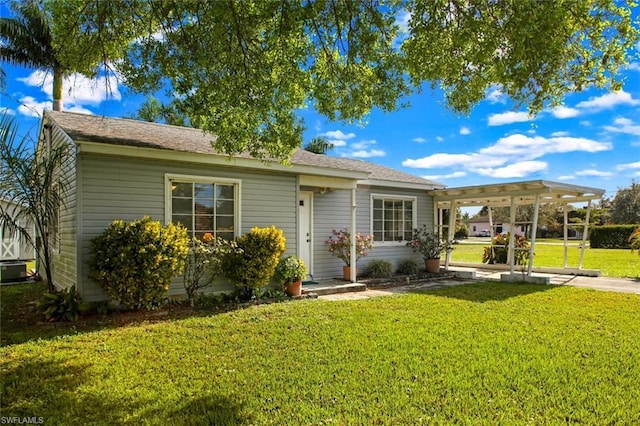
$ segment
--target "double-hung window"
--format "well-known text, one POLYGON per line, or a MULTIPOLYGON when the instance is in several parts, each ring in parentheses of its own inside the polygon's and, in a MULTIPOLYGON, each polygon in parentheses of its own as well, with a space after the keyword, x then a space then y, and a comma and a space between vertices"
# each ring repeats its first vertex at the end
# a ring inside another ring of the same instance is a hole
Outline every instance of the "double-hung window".
POLYGON ((375 242, 400 242, 410 240, 412 237, 413 230, 416 226, 416 197, 410 197, 387 195, 380 195, 372 194, 372 228, 375 242))
POLYGON ((201 239, 206 235, 232 240, 237 234, 239 226, 239 180, 210 178, 206 177, 174 176, 167 176, 168 189, 170 196, 167 214, 168 220, 174 223, 179 223, 186 227, 191 237, 201 239))

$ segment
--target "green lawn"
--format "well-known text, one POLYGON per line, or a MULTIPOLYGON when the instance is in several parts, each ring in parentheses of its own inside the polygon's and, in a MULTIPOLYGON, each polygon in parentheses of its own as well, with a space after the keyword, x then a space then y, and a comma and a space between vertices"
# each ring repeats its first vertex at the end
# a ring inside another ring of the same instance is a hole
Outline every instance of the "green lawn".
POLYGON ((204 317, 146 323, 9 346, 0 349, 2 416, 41 416, 46 424, 185 424, 456 424, 635 424, 640 417, 640 296, 632 294, 619 294, 564 287, 494 283, 481 283, 426 292, 356 301, 331 302, 314 300, 260 306, 204 317))
MULTIPOLYGON (((630 250, 614 249, 596 249, 586 248, 582 268, 600 270, 603 276, 614 277, 628 277, 633 278, 640 277, 640 256, 630 250)), ((564 248, 561 240, 536 241, 534 266, 559 268, 563 267, 564 257, 564 248)), ((452 254, 452 261, 476 263, 480 264, 484 247, 489 243, 470 243, 474 240, 470 240, 462 244, 456 244, 452 254)), ((577 267, 580 253, 578 246, 579 242, 573 241, 568 249, 568 267, 577 267)))

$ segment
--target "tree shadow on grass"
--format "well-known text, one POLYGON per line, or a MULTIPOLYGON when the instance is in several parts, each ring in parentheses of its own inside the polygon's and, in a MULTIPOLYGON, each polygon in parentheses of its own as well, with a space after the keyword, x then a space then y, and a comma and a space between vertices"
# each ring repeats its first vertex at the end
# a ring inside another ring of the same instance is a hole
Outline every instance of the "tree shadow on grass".
MULTIPOLYGON (((223 396, 208 394, 190 397, 179 403, 161 402, 133 391, 125 387, 115 395, 106 391, 95 393, 81 388, 101 378, 91 375, 91 364, 77 364, 75 360, 61 358, 52 354, 30 358, 14 359, 3 364, 0 379, 0 415, 4 418, 16 417, 25 418, 42 418, 44 424, 117 424, 138 423, 148 421, 152 424, 168 424, 203 425, 221 424, 230 425, 251 423, 251 418, 241 414, 242 406, 223 396)), ((144 387, 145 383, 138 384, 144 387)))
POLYGON ((501 301, 520 296, 552 290, 558 287, 546 284, 512 283, 505 283, 493 281, 476 283, 419 290, 412 290, 411 293, 426 294, 480 303, 495 301, 501 301))

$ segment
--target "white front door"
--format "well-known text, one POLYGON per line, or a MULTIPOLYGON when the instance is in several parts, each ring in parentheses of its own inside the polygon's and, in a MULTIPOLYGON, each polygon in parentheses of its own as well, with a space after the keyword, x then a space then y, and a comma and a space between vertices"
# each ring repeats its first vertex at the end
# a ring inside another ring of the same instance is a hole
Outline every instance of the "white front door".
POLYGON ((312 211, 313 193, 300 191, 299 196, 298 219, 298 257, 304 262, 308 269, 310 275, 313 273, 312 254, 312 240, 313 236, 312 229, 312 211))

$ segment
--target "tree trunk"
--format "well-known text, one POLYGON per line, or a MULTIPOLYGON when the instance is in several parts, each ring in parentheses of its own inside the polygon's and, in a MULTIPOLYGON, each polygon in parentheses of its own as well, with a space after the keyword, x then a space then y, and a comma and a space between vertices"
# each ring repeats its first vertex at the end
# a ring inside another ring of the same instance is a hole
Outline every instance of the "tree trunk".
POLYGON ((62 95, 63 78, 63 74, 62 70, 58 68, 54 68, 53 75, 53 111, 62 111, 63 106, 62 95))

